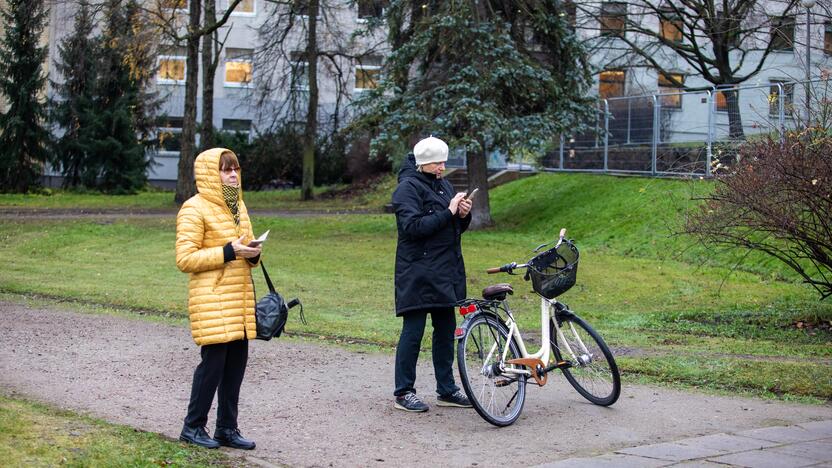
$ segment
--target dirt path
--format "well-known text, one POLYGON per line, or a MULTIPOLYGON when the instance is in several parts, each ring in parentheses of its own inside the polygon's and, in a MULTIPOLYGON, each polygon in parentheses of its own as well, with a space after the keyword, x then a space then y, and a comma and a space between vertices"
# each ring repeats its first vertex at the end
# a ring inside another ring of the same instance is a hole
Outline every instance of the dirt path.
MULTIPOLYGON (((167 209, 95 208, 82 208, 78 209, 72 208, 0 208, 0 217, 25 221, 49 219, 61 220, 68 219, 81 219, 114 220, 129 218, 175 218, 178 211, 167 209)), ((250 209, 248 213, 252 216, 285 217, 296 218, 347 215, 382 214, 382 211, 361 209, 357 210, 280 210, 250 209)))
MULTIPOLYGON (((259 443, 252 455, 266 461, 293 466, 505 466, 534 465, 569 457, 602 453, 629 446, 730 431, 832 418, 832 406, 807 406, 742 398, 707 396, 645 386, 625 385, 621 400, 612 408, 599 408, 585 402, 559 377, 542 389, 530 387, 522 419, 509 428, 497 429, 484 422, 474 411, 436 407, 429 356, 422 356, 416 385, 432 408, 428 413, 415 415, 393 410, 391 396, 393 356, 350 352, 334 347, 284 340, 251 343, 249 365, 242 391, 240 424, 244 434, 259 443)), ((191 376, 199 355, 185 328, 108 315, 83 314, 64 309, 46 310, 0 301, 0 392, 18 394, 113 421, 177 438, 187 403, 191 376)))

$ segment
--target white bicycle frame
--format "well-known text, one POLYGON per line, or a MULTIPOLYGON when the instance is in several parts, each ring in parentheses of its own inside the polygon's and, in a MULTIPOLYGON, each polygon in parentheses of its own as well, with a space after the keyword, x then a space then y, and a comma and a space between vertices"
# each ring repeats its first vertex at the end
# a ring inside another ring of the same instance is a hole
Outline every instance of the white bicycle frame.
MULTIPOLYGON (((583 364, 569 345, 555 316, 555 299, 551 300, 541 297, 541 348, 535 353, 528 352, 518 327, 510 313, 505 323, 509 328, 508 336, 516 341, 522 358, 540 359, 545 365, 549 365, 551 347, 550 342, 550 328, 547 324, 552 323, 558 338, 558 343, 562 345, 575 364, 583 364)), ((574 327, 574 324, 570 321, 569 326, 581 349, 581 356, 591 355, 574 327)), ((531 375, 531 371, 513 366, 501 369, 503 374, 516 374, 531 375)), ((510 347, 507 342, 502 352, 500 362, 502 367, 506 360, 510 347)), ((485 361, 490 363, 490 358, 497 349, 497 343, 494 343, 485 361)))

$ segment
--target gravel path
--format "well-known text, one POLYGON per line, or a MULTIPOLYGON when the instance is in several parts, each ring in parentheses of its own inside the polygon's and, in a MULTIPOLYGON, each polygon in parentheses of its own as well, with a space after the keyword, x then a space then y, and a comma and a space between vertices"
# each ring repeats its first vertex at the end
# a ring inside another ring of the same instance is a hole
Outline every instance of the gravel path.
MULTIPOLYGON (((734 397, 709 396, 638 385, 625 385, 620 401, 610 409, 589 405, 557 375, 543 389, 530 386, 522 418, 512 427, 497 429, 484 422, 473 410, 436 407, 429 356, 421 357, 417 386, 432 410, 424 414, 410 414, 392 409, 393 355, 356 352, 294 340, 251 343, 249 364, 242 391, 240 425, 244 435, 257 441, 258 447, 251 455, 264 462, 294 466, 516 466, 535 465, 570 457, 596 455, 625 447, 710 434, 832 418, 832 405, 808 406, 734 397)), ((81 313, 61 308, 36 308, 0 301, 0 392, 19 395, 177 438, 188 401, 190 380, 199 356, 186 328, 117 316, 81 313)))
MULTIPOLYGON (((169 209, 91 208, 82 208, 78 209, 72 208, 0 208, 0 217, 9 218, 24 221, 35 221, 47 219, 58 220, 73 219, 116 220, 131 218, 175 218, 177 211, 169 209)), ((382 214, 382 211, 362 209, 356 210, 284 210, 250 209, 248 213, 252 216, 302 218, 344 215, 382 214)))

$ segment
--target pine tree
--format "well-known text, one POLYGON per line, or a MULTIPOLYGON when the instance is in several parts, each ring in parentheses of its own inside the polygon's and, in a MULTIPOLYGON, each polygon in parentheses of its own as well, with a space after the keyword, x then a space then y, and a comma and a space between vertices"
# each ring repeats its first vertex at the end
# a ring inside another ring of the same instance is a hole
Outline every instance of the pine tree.
POLYGON ((63 129, 63 135, 56 140, 53 163, 61 170, 64 179, 63 187, 75 187, 81 183, 81 175, 89 163, 89 154, 97 112, 95 106, 95 92, 98 52, 98 42, 92 35, 94 24, 94 16, 87 1, 82 1, 75 15, 73 32, 62 41, 58 48, 58 60, 54 66, 64 80, 52 83, 57 96, 52 108, 52 120, 63 129))
POLYGON ((0 190, 24 193, 37 184, 47 157, 48 132, 45 127, 46 107, 41 94, 46 80, 42 66, 47 54, 47 48, 40 45, 41 34, 47 22, 47 14, 42 0, 9 0, 6 8, 0 11, 0 20, 4 22, 5 33, 0 42, 0 91, 8 103, 8 110, 0 116, 0 190))
POLYGON ((472 227, 492 225, 487 187, 486 153, 497 148, 510 155, 543 153, 560 132, 574 125, 590 108, 584 95, 591 79, 580 43, 569 27, 561 2, 534 0, 392 0, 386 12, 392 49, 381 84, 373 92, 364 94, 358 103, 360 116, 355 122, 355 128, 374 133, 373 150, 396 154, 416 137, 432 134, 446 140, 450 145, 467 149, 469 188, 480 187, 474 202, 472 227))
POLYGON ((146 170, 150 162, 138 137, 138 130, 133 112, 139 104, 141 95, 140 80, 137 80, 129 52, 131 37, 129 33, 132 29, 130 10, 124 7, 119 0, 111 0, 106 6, 104 12, 104 27, 100 40, 100 59, 98 63, 98 77, 96 87, 96 102, 97 114, 94 124, 94 136, 90 146, 89 163, 82 173, 82 182, 85 186, 98 188, 109 193, 132 193, 143 187, 147 183, 146 170))

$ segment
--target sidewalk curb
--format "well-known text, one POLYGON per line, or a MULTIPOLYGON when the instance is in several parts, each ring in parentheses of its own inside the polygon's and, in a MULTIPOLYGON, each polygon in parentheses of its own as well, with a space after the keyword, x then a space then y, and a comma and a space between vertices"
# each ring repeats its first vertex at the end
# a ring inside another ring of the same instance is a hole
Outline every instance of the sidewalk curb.
POLYGON ((706 467, 710 466, 779 467, 832 466, 832 420, 819 420, 787 426, 774 426, 729 433, 719 433, 699 437, 683 439, 672 442, 629 447, 596 457, 574 458, 538 465, 539 468, 624 467, 662 467, 667 466, 706 467))

